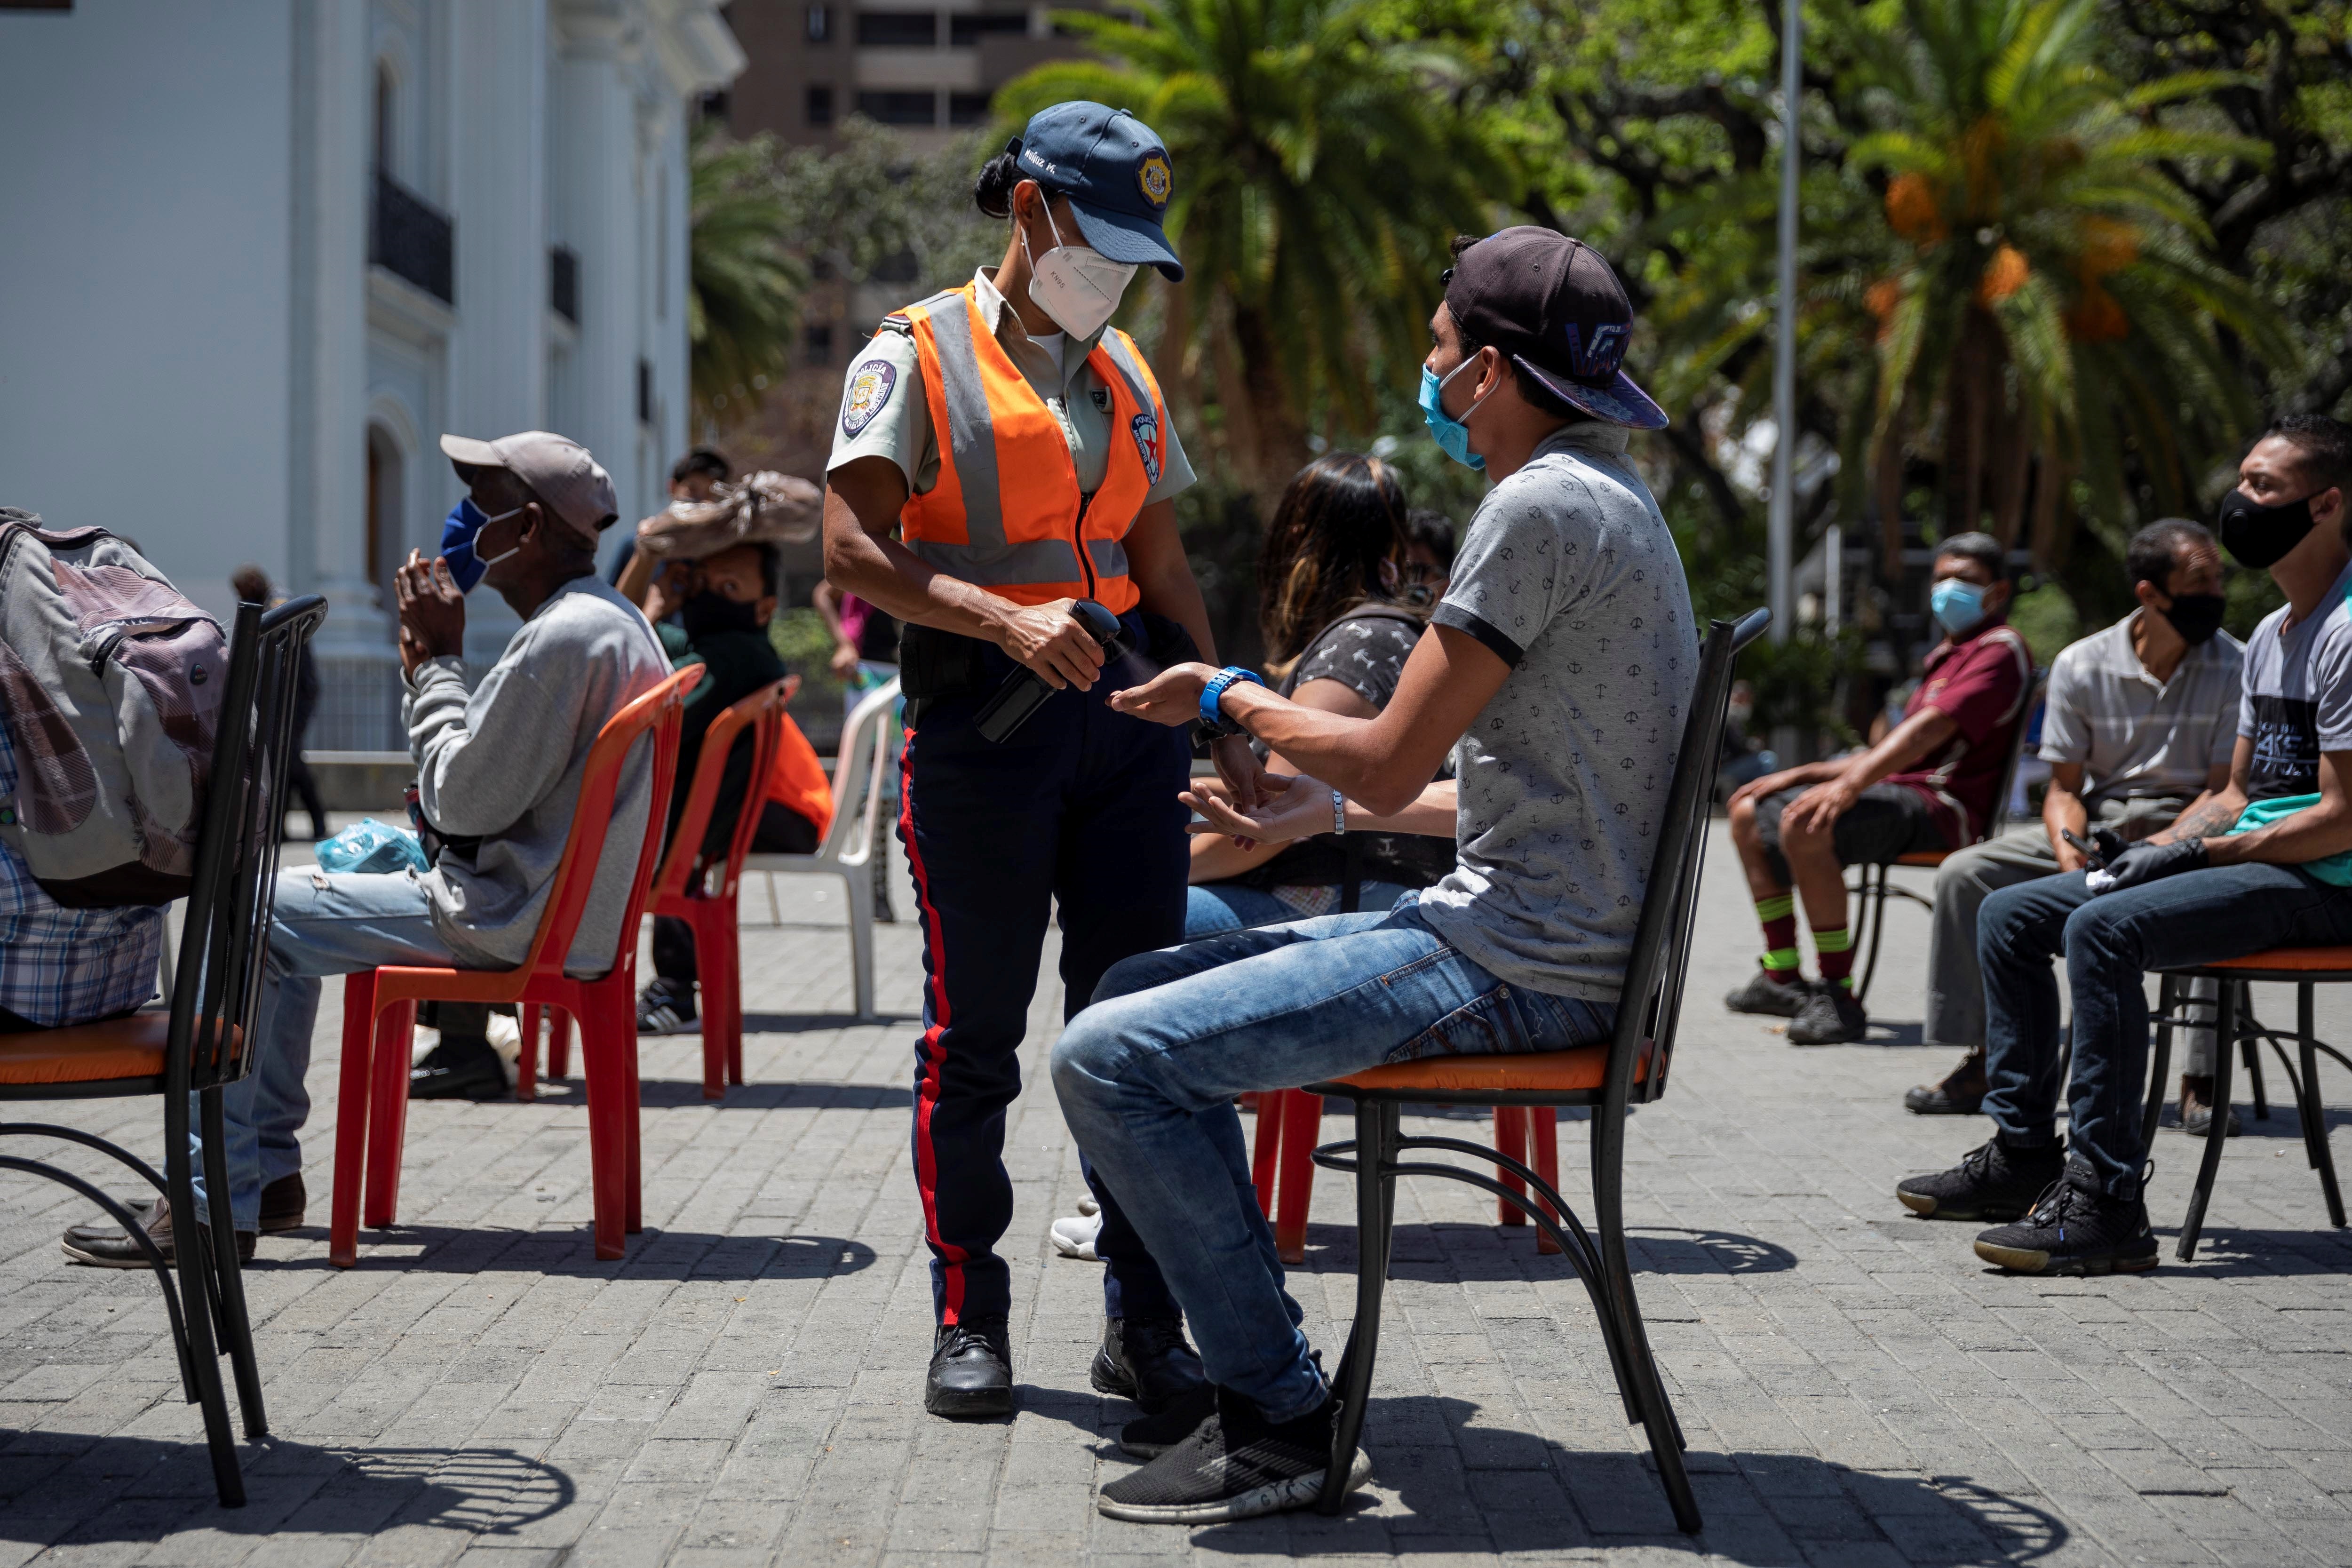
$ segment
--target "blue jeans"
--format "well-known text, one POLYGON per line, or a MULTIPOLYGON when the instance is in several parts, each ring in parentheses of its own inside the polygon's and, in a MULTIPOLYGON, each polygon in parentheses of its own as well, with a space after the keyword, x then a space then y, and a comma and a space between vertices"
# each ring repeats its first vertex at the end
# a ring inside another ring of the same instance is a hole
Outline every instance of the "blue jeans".
MULTIPOLYGON (((1301 917, 1268 890, 1226 882, 1189 886, 1183 940, 1190 942, 1261 925, 1289 922, 1301 917)), ((1360 885, 1359 911, 1386 911, 1409 890, 1401 885, 1368 880, 1360 885)))
POLYGON ((1332 916, 1251 930, 1127 959, 1109 969, 1087 1008, 1067 1025, 1051 1056, 1052 1077, 1070 1128, 1106 1188, 1117 1195, 1184 1311, 1211 1379, 1248 1397, 1277 1423, 1309 1413, 1325 1398, 1268 1227, 1256 1203, 1234 1096, 1332 1079, 1385 1062, 1429 1056, 1559 1050, 1605 1039, 1613 1026, 1614 1008, 1507 985, 1441 940, 1408 901, 1387 912, 1332 916))
POLYGON ((2289 866, 2240 865, 2187 872, 2123 891, 2092 896, 2081 872, 2049 877, 1995 891, 1982 904, 1977 939, 1986 990, 1989 1090, 1982 1106, 2008 1142, 2027 1148, 2053 1143, 2058 1083, 2059 997, 2051 960, 2063 954, 2074 1004, 2069 1102, 2071 1158, 2094 1172, 2106 1194, 2127 1202, 2138 1198, 2147 1152, 2140 1133, 2150 1018, 2143 978, 2148 972, 2220 961, 2281 946, 2352 944, 2352 890, 2330 887, 2289 866))
MULTIPOLYGON (((256 1058, 251 1072, 223 1092, 232 1223, 238 1230, 257 1231, 261 1189, 302 1168, 299 1137, 310 1109, 305 1082, 320 994, 320 976, 351 973, 385 964, 456 965, 459 962, 432 927, 425 895, 415 873, 324 873, 309 867, 279 871, 257 1018, 256 1058)), ((195 1183, 199 1215, 208 1215, 199 1147, 195 1183)))

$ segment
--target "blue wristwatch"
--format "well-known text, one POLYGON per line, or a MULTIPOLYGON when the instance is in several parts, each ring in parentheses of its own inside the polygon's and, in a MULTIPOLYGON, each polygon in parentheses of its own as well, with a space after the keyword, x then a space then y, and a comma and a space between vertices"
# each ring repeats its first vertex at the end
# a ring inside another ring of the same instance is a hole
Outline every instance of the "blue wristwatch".
POLYGON ((1220 708, 1223 694, 1234 684, 1244 681, 1263 687, 1264 682, 1255 672, 1237 667, 1226 667, 1210 679, 1203 686, 1199 705, 1201 724, 1213 735, 1227 736, 1242 732, 1239 726, 1223 717, 1220 708))

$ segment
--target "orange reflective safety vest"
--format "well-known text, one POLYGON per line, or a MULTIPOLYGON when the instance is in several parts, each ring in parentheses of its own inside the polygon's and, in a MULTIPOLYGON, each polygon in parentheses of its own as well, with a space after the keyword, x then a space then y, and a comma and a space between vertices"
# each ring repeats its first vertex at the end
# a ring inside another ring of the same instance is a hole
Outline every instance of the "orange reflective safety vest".
POLYGON ((933 568, 1024 605, 1087 596, 1122 615, 1138 603, 1123 542, 1162 469, 1168 421, 1157 384, 1132 340, 1115 328, 1106 330, 1087 363, 1112 398, 1105 477, 1091 498, 1081 496, 1073 458, 1058 420, 986 327, 971 285, 911 305, 900 314, 910 323, 940 455, 939 478, 930 491, 910 496, 900 514, 902 540, 933 568))

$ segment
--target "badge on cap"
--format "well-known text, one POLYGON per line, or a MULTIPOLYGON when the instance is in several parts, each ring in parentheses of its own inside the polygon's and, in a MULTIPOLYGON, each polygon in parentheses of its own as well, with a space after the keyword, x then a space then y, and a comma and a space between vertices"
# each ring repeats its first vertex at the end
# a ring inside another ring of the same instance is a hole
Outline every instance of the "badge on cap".
POLYGON ((1138 172, 1139 184, 1145 198, 1154 208, 1164 207, 1169 200, 1172 185, 1172 173, 1166 158, 1154 153, 1143 161, 1138 172))
POLYGON ((897 370, 890 363, 879 359, 867 362, 857 369, 850 381, 840 420, 845 435, 854 438, 865 429, 887 405, 895 387, 897 370))

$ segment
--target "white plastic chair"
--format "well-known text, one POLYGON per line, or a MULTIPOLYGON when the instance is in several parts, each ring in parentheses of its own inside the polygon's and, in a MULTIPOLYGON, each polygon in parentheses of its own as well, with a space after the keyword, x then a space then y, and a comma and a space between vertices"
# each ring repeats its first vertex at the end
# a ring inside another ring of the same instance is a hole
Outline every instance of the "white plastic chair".
POLYGON ((835 810, 822 844, 813 855, 752 853, 744 861, 744 871, 767 873, 772 912, 776 912, 774 874, 824 874, 841 877, 846 888, 856 1016, 862 1020, 874 1018, 873 911, 873 860, 877 841, 875 828, 885 793, 891 713, 899 698, 900 682, 894 678, 861 700, 845 721, 832 782, 835 810))

